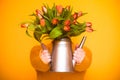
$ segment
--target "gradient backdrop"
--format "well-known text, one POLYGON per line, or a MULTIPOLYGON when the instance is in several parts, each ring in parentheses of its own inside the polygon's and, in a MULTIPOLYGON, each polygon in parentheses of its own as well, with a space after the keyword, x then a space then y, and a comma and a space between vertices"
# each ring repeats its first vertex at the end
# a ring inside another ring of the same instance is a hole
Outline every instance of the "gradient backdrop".
MULTIPOLYGON (((25 34, 25 30, 20 28, 19 24, 24 21, 26 21, 30 19, 28 15, 34 12, 34 10, 41 7, 43 3, 46 3, 51 6, 53 3, 60 4, 64 6, 69 5, 73 6, 75 12, 76 11, 82 10, 84 12, 88 12, 88 14, 80 19, 80 21, 90 21, 93 23, 93 27, 96 31, 92 33, 89 34, 85 33, 88 37, 86 42, 85 45, 86 46, 91 50, 93 54, 93 58, 92 63, 85 76, 85 80, 120 80, 120 1, 118 0, 0 0, 0 80, 35 80, 36 78, 36 74, 33 68, 30 63, 30 51, 32 47, 39 44, 39 43, 32 38, 30 38, 25 34)), ((81 36, 74 38, 73 39, 74 42, 78 43, 81 39, 82 35, 81 36)))

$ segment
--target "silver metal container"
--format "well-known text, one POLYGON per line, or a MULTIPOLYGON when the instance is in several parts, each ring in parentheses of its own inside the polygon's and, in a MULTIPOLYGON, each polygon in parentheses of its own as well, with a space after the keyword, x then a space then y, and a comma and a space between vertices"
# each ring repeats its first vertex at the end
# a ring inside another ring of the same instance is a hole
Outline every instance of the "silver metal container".
POLYGON ((71 39, 69 38, 63 38, 59 40, 54 40, 53 43, 52 57, 51 66, 51 71, 54 72, 72 72, 73 70, 72 55, 72 54, 71 39))

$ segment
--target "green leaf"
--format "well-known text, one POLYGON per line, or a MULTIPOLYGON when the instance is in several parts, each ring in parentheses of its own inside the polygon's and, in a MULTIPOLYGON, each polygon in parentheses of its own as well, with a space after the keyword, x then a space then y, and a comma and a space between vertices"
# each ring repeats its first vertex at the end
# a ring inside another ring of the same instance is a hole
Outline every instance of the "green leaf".
POLYGON ((39 24, 40 19, 39 18, 35 13, 34 13, 29 16, 33 16, 37 19, 34 20, 34 24, 39 24))
POLYGON ((51 31, 52 27, 51 22, 50 22, 47 20, 45 20, 46 24, 46 27, 48 31, 51 31))
POLYGON ((63 18, 59 16, 55 18, 59 20, 59 21, 64 20, 66 19, 64 18, 63 18))
POLYGON ((52 10, 50 9, 46 10, 49 11, 47 13, 49 20, 52 20, 53 16, 52 10))
POLYGON ((66 19, 70 18, 71 14, 72 11, 70 10, 66 10, 66 8, 65 8, 62 13, 61 16, 62 18, 66 19))
POLYGON ((26 34, 30 37, 32 37, 29 32, 27 28, 26 30, 26 34))
POLYGON ((41 32, 43 33, 47 33, 47 29, 45 25, 44 27, 41 27, 41 32))
POLYGON ((75 25, 71 25, 71 29, 70 32, 67 33, 67 35, 72 36, 77 36, 84 32, 85 32, 86 25, 85 22, 84 23, 75 25))
POLYGON ((43 34, 45 35, 41 36, 41 40, 48 38, 49 38, 48 34, 43 34))
POLYGON ((53 38, 54 39, 62 35, 62 31, 59 26, 56 26, 50 33, 50 38, 53 38))
POLYGON ((28 16, 37 16, 35 15, 37 14, 33 13, 28 16))
POLYGON ((46 15, 42 15, 45 19, 50 21, 50 20, 46 15))
POLYGON ((82 16, 87 14, 89 13, 82 13, 82 16))
POLYGON ((42 35, 42 33, 40 29, 41 28, 36 28, 33 34, 34 34, 34 38, 38 41, 41 42, 41 39, 40 39, 42 35))
POLYGON ((56 17, 57 16, 57 12, 55 4, 54 3, 52 9, 53 13, 53 17, 56 17))
POLYGON ((82 29, 80 30, 85 30, 86 26, 86 22, 83 23, 79 24, 81 23, 78 24, 79 28, 79 30, 82 29))
POLYGON ((28 27, 28 30, 34 31, 34 30, 36 26, 32 24, 31 23, 28 27))
POLYGON ((31 21, 25 21, 19 24, 24 24, 28 23, 29 24, 33 24, 33 22, 31 21))
POLYGON ((36 17, 35 21, 34 19, 34 24, 36 24, 36 25, 40 23, 40 21, 38 17, 36 17))
POLYGON ((41 31, 42 27, 41 29, 42 25, 41 27, 39 23, 37 26, 36 24, 36 29, 37 27, 40 28, 41 31))

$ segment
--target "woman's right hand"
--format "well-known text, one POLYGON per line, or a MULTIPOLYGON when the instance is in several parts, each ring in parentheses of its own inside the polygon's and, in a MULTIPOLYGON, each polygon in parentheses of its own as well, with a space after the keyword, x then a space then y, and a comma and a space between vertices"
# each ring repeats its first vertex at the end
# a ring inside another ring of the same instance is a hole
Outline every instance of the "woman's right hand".
POLYGON ((47 64, 51 62, 51 57, 49 52, 47 51, 49 50, 44 50, 40 52, 40 58, 44 64, 47 64))

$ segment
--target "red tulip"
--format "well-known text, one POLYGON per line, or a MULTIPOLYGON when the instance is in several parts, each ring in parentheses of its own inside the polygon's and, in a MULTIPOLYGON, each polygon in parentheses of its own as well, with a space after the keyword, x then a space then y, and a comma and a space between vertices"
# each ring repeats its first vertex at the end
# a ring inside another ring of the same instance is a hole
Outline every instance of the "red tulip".
POLYGON ((41 11, 38 9, 36 9, 36 14, 41 14, 41 11))
POLYGON ((73 19, 77 19, 78 17, 78 13, 75 13, 71 16, 73 16, 73 19))
POLYGON ((81 10, 79 13, 78 11, 78 17, 83 16, 81 15, 83 14, 81 10))
POLYGON ((21 24, 21 28, 26 28, 30 25, 27 23, 23 23, 25 24, 21 24))
POLYGON ((56 8, 57 11, 60 15, 62 13, 63 9, 64 8, 60 5, 57 5, 56 8))
POLYGON ((58 19, 54 18, 53 20, 52 18, 52 24, 54 25, 58 24, 58 19))
POLYGON ((47 10, 45 6, 42 6, 42 11, 45 13, 47 13, 47 10))
POLYGON ((86 27, 85 31, 86 30, 88 32, 92 32, 95 31, 91 28, 93 27, 86 27))
POLYGON ((42 12, 38 9, 36 9, 36 14, 41 20, 42 16, 42 12))
POLYGON ((40 19, 44 18, 39 14, 36 15, 40 18, 38 19, 40 19))
POLYGON ((77 20, 73 20, 73 24, 76 24, 77 22, 77 20))
POLYGON ((89 32, 93 32, 94 31, 91 26, 92 26, 92 23, 90 22, 86 22, 86 31, 89 32))
POLYGON ((64 26, 64 31, 70 31, 70 26, 64 26))
POLYGON ((86 22, 86 26, 88 27, 91 27, 92 25, 92 23, 90 22, 86 22))
POLYGON ((70 10, 70 6, 66 6, 66 10, 70 10))
POLYGON ((40 20, 40 24, 43 28, 44 27, 46 23, 45 24, 45 19, 43 18, 41 19, 40 20))
POLYGON ((64 25, 70 25, 71 24, 70 20, 65 20, 64 25))

